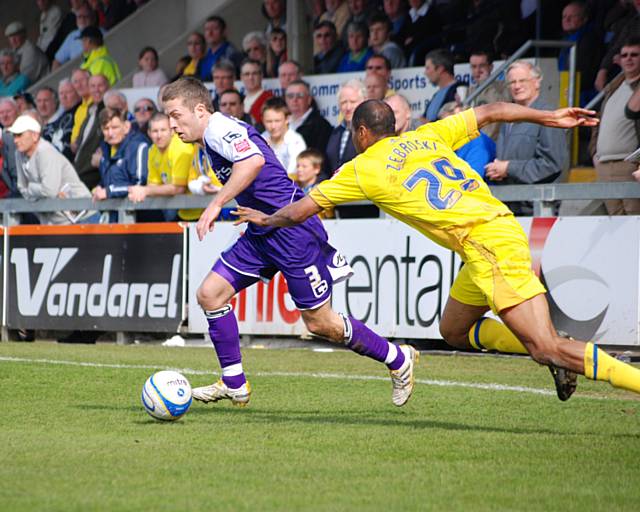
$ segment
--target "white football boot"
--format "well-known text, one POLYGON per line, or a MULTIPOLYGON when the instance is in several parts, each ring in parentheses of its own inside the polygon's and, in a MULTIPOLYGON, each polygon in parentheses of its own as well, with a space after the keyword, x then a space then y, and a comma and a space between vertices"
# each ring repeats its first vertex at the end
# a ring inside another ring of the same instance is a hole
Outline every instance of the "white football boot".
POLYGON ((399 369, 395 370, 390 370, 390 374, 393 388, 392 395, 392 401, 395 406, 401 407, 408 401, 412 394, 415 382, 414 373, 414 367, 419 358, 419 352, 409 345, 402 345, 397 348, 402 351, 405 357, 405 361, 399 369))
POLYGON ((221 379, 211 385, 192 389, 192 398, 206 403, 211 402, 216 402, 225 399, 231 400, 232 404, 243 407, 249 403, 251 391, 251 387, 248 381, 239 388, 229 388, 221 379))

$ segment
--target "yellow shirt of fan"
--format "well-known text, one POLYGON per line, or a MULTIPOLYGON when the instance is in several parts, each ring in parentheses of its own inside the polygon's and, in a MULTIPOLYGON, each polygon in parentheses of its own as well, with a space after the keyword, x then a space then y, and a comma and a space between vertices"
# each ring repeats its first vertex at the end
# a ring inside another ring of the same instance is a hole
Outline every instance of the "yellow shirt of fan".
MULTIPOLYGON (((193 144, 193 149, 191 165, 189 171, 188 178, 188 182, 198 179, 201 176, 205 176, 209 178, 209 182, 215 186, 222 187, 221 183, 216 176, 211 167, 208 159, 203 148, 196 144, 193 144)), ((198 220, 204 209, 185 209, 183 210, 179 210, 179 215, 182 220, 193 221, 198 220)), ((190 190, 186 192, 190 194, 190 190)))
POLYGON ((498 217, 512 215, 509 209, 491 194, 490 190, 481 177, 463 160, 456 155, 454 151, 479 135, 476 118, 472 108, 461 113, 433 123, 425 124, 416 130, 380 140, 348 163, 344 164, 331 179, 320 183, 309 193, 312 199, 323 208, 358 200, 370 200, 390 215, 411 226, 437 243, 457 252, 462 252, 462 243, 473 227, 498 217))

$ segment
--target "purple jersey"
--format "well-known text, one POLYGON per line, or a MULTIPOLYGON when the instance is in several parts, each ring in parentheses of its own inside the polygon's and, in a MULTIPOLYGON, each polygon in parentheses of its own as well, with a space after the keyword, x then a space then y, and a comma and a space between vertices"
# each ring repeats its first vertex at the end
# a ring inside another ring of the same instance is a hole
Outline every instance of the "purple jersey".
MULTIPOLYGON (((241 121, 217 112, 212 114, 204 134, 205 149, 212 168, 220 182, 224 185, 230 179, 233 164, 255 155, 261 155, 265 161, 264 166, 253 182, 235 198, 238 204, 270 214, 305 196, 302 191, 290 178, 268 144, 253 127, 241 121)), ((259 227, 250 223, 246 231, 256 234, 263 234, 275 229, 270 227, 259 227)), ((318 218, 314 216, 305 222, 312 230, 324 230, 318 218)))

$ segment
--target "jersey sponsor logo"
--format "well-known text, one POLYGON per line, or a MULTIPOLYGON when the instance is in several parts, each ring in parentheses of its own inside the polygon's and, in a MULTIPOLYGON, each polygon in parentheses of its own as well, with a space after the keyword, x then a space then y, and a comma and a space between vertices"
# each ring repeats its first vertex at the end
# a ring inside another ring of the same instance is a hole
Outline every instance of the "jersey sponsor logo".
POLYGON ((35 248, 30 262, 29 251, 25 248, 16 248, 11 251, 10 263, 15 266, 16 283, 24 283, 16 289, 18 312, 26 317, 44 314, 54 317, 65 317, 81 316, 121 318, 139 318, 143 317, 158 318, 173 317, 177 314, 179 279, 181 268, 181 254, 173 255, 171 274, 168 282, 161 283, 135 282, 111 282, 112 254, 104 255, 101 275, 92 276, 83 276, 84 280, 69 282, 61 281, 58 276, 80 250, 77 246, 67 248, 35 248), (30 268, 32 265, 41 266, 32 288, 31 283, 30 268))
POLYGON ((243 136, 240 133, 236 132, 231 132, 231 131, 227 133, 222 137, 225 142, 230 143, 234 140, 243 136))
POLYGON ((248 140, 247 139, 243 139, 243 140, 234 143, 234 147, 237 152, 242 153, 247 151, 250 149, 250 145, 248 140))

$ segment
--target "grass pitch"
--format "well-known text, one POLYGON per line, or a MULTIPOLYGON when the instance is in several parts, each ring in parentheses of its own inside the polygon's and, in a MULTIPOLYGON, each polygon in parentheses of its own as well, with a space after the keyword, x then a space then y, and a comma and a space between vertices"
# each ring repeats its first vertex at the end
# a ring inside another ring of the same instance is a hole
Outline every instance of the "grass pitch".
POLYGON ((196 387, 214 380, 204 372, 217 368, 212 349, 105 345, 72 346, 49 343, 0 343, 0 455, 0 511, 47 510, 74 511, 103 510, 107 511, 372 510, 460 510, 471 511, 496 510, 640 510, 640 403, 636 396, 581 379, 578 391, 568 403, 561 403, 551 394, 539 394, 535 390, 553 391, 550 374, 527 359, 422 355, 416 375, 420 381, 410 402, 401 409, 390 405, 391 385, 382 366, 348 352, 318 353, 306 350, 246 350, 244 362, 254 389, 250 406, 242 410, 225 403, 210 405, 194 403, 185 418, 175 423, 160 423, 147 416, 140 403, 141 386, 154 369, 180 368, 196 387))

